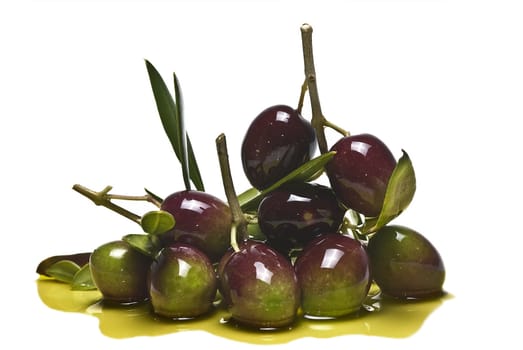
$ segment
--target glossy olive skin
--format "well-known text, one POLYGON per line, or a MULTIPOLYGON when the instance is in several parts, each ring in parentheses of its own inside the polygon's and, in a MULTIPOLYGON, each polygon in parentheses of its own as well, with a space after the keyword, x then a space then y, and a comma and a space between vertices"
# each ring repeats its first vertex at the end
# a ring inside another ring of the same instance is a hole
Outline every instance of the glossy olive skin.
POLYGON ((294 109, 285 105, 276 105, 263 110, 251 123, 244 137, 241 149, 241 156, 244 172, 251 185, 259 190, 263 190, 306 162, 313 156, 316 146, 315 134, 310 122, 305 119, 294 109))
POLYGON ((360 310, 369 290, 371 279, 368 255, 360 242, 349 237, 335 233, 330 233, 317 238, 308 245, 297 259, 295 263, 295 268, 302 293, 302 309, 306 317, 321 318, 334 318, 352 314, 360 310))
POLYGON ((148 280, 148 284, 151 303, 156 314, 169 318, 178 319, 188 319, 197 317, 210 311, 217 292, 217 281, 213 266, 210 260, 201 250, 184 243, 176 243, 162 249, 150 267, 150 272, 148 280))
POLYGON ((390 150, 379 138, 369 134, 361 134, 344 137, 331 147, 331 151, 337 151, 325 168, 332 188, 340 200, 346 207, 354 210, 368 217, 378 216, 381 210, 389 180, 397 162, 390 150))
POLYGON ((173 215, 176 222, 173 229, 161 235, 160 238, 165 247, 175 242, 181 242, 190 244, 195 246, 204 252, 212 262, 217 262, 229 246, 232 217, 231 211, 227 204, 218 198, 204 192, 191 190, 175 192, 164 199, 160 209, 168 212, 173 215))
POLYGON ((229 247, 220 260, 217 266, 216 270, 218 282, 218 289, 222 298, 222 303, 226 308, 230 307, 231 303, 229 292, 229 290, 225 288, 224 282, 223 284, 225 267, 234 253, 235 252, 233 248, 229 247))
POLYGON ((125 241, 120 240, 106 243, 95 249, 92 253, 89 261, 91 273, 93 281, 98 289, 102 294, 104 300, 119 303, 130 303, 143 301, 149 298, 147 283, 147 278, 149 267, 152 262, 152 259, 133 248, 125 241))
POLYGON ((288 327, 293 323, 296 317, 300 299, 300 292, 295 272, 288 259, 264 243, 249 240, 240 245, 240 250, 231 254, 225 263, 220 281, 229 310, 233 319, 244 325, 260 329, 288 327))
POLYGON ((282 253, 287 253, 292 249, 301 249, 315 237, 323 232, 336 232, 342 223, 345 211, 340 205, 333 191, 328 187, 322 185, 310 183, 297 183, 284 186, 268 194, 260 203, 258 210, 258 223, 263 233, 267 238, 267 243, 282 253))
POLYGON ((397 225, 392 225, 381 228, 370 239, 367 247, 374 279, 384 294, 397 298, 426 298, 441 295, 445 276, 445 269, 441 256, 431 242, 418 232, 406 227, 397 225))

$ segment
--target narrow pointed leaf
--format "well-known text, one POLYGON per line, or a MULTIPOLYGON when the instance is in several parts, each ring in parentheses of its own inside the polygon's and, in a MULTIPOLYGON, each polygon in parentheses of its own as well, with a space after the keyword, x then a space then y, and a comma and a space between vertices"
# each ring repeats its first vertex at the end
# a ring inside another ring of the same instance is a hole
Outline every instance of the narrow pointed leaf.
POLYGON ((205 191, 204 185, 203 182, 199 168, 196 160, 191 142, 188 133, 187 135, 187 146, 188 154, 189 168, 189 172, 191 176, 191 179, 194 185, 198 191, 205 191))
POLYGON ((261 199, 260 195, 260 191, 259 191, 255 188, 251 188, 247 190, 238 195, 238 199, 242 210, 246 212, 256 211, 259 200, 257 199, 261 199))
POLYGON ((332 159, 336 152, 332 151, 332 152, 325 153, 307 162, 270 186, 262 191, 259 191, 255 189, 249 189, 238 196, 242 210, 249 211, 255 209, 263 197, 267 194, 285 184, 291 182, 306 182, 317 177, 319 172, 323 170, 325 165, 332 159))
POLYGON ((174 75, 175 99, 172 96, 160 74, 150 62, 146 60, 146 66, 158 111, 164 130, 181 165, 186 189, 190 188, 189 178, 195 183, 196 188, 203 188, 201 178, 195 158, 192 147, 188 147, 187 135, 184 128, 183 115, 183 104, 181 90, 176 75, 174 75))
POLYGON ((164 233, 168 231, 173 228, 175 224, 175 220, 173 216, 168 212, 160 210, 148 212, 142 216, 141 221, 141 225, 143 230, 147 233, 152 235, 156 235, 164 233))
POLYGON ((86 290, 93 290, 97 288, 92 278, 89 264, 86 264, 78 270, 74 276, 71 285, 72 290, 79 290, 77 291, 86 290))
POLYGON ((79 265, 72 261, 68 260, 60 260, 49 267, 46 271, 47 275, 59 281, 67 283, 72 283, 74 276, 80 269, 79 265))
POLYGON ((189 165, 187 149, 187 135, 185 129, 185 124, 183 110, 183 97, 178 79, 175 73, 173 73, 174 88, 175 104, 175 120, 178 126, 177 131, 179 132, 176 136, 177 140, 179 143, 180 154, 179 157, 182 169, 183 178, 186 190, 190 190, 191 188, 189 170, 189 165))
POLYGON ((386 191, 383 207, 377 219, 373 224, 372 228, 368 231, 369 233, 374 232, 385 225, 398 216, 406 209, 411 202, 414 196, 416 188, 416 181, 414 169, 410 159, 407 153, 403 150, 403 155, 399 160, 392 174, 386 191))
POLYGON ((323 154, 305 163, 263 191, 263 193, 267 193, 277 188, 286 183, 291 182, 305 182, 318 177, 319 172, 323 171, 324 167, 332 158, 336 153, 335 151, 331 151, 323 154))
POLYGON ((163 198, 150 191, 149 189, 145 188, 144 187, 145 192, 152 197, 159 203, 162 203, 163 202, 163 198))
POLYGON ((156 69, 150 62, 146 60, 146 65, 157 108, 165 131, 170 142, 177 157, 180 159, 181 154, 180 145, 180 139, 176 136, 180 134, 179 127, 176 120, 176 109, 174 101, 164 81, 159 73, 156 69))

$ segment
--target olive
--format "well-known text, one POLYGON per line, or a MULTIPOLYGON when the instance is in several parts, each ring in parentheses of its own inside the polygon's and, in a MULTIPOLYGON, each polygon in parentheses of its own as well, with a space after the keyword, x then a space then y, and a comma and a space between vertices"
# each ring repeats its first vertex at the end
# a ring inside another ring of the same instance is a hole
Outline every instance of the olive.
POLYGON ((319 318, 334 318, 352 314, 360 310, 369 290, 371 279, 368 255, 360 242, 347 236, 336 233, 328 233, 315 239, 306 246, 295 262, 295 268, 302 294, 302 308, 306 317, 319 318))
POLYGON ((279 188, 266 195, 258 207, 258 221, 261 231, 267 238, 267 243, 281 252, 285 254, 293 250, 302 249, 307 243, 320 234, 326 232, 335 232, 341 227, 345 211, 340 205, 333 191, 329 187, 312 183, 294 183, 279 188))
POLYGON ((161 205, 161 209, 170 213, 174 218, 176 223, 173 229, 161 235, 160 238, 164 246, 177 242, 183 242, 194 246, 203 251, 209 258, 213 262, 217 262, 225 252, 229 246, 232 215, 230 210, 227 204, 218 198, 208 193, 194 190, 187 190, 173 193, 165 198, 161 205))
POLYGON ((370 239, 367 247, 374 279, 384 294, 398 298, 426 298, 441 295, 443 291, 442 287, 445 279, 445 268, 441 257, 439 253, 429 240, 415 230, 399 225, 392 225, 381 228, 370 239))
POLYGON ((309 121, 303 118, 299 112, 291 107, 284 105, 276 105, 263 110, 251 123, 243 139, 241 150, 241 158, 244 172, 251 185, 259 190, 263 190, 311 159, 316 148, 316 139, 314 130, 309 121))
POLYGON ((102 294, 104 300, 119 303, 130 303, 143 301, 148 299, 147 278, 148 272, 152 259, 132 247, 126 242, 122 240, 118 240, 103 244, 94 250, 91 255, 89 262, 92 278, 95 285, 102 294))
POLYGON ((151 265, 148 285, 152 305, 155 313, 165 317, 176 319, 187 319, 196 317, 206 313, 211 310, 217 289, 217 281, 214 269, 208 257, 200 250, 190 245, 182 243, 176 243, 170 246, 162 248, 155 260, 151 265))
POLYGON ((326 167, 326 171, 332 188, 340 200, 346 207, 354 210, 366 216, 374 217, 380 214, 389 180, 397 163, 393 155, 386 145, 378 138, 369 134, 360 134, 345 137, 336 142, 330 149, 336 153, 326 167))
POLYGON ((295 321, 300 301, 300 292, 295 271, 287 258, 266 244, 248 239, 240 245, 239 250, 225 256, 226 260, 221 268, 221 289, 224 293, 228 308, 233 319, 246 326, 262 329, 288 327, 295 321))

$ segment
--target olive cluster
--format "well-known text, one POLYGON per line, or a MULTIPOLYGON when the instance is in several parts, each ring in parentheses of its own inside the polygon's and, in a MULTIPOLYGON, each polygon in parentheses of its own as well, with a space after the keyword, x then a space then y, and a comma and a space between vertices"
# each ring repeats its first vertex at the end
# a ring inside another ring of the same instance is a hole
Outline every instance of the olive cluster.
MULTIPOLYGON (((211 312, 219 295, 221 303, 238 323, 258 328, 289 327, 300 314, 314 318, 334 318, 359 313, 374 280, 384 295, 397 298, 423 298, 441 295, 445 272, 441 257, 431 243, 419 233, 406 227, 385 225, 364 239, 343 231, 347 210, 356 211, 367 217, 374 217, 380 214, 389 180, 396 166, 396 161, 384 143, 374 136, 365 134, 342 137, 330 150, 336 152, 325 168, 332 187, 312 182, 289 182, 263 196, 254 214, 261 235, 234 238, 235 248, 231 244, 230 237, 234 224, 230 207, 218 198, 202 191, 186 190, 171 194, 162 201, 160 209, 171 214, 176 222, 173 228, 159 235, 159 249, 154 257, 144 255, 125 241, 110 242, 94 250, 90 258, 90 268, 94 282, 106 300, 123 303, 149 300, 155 312, 162 316, 175 319, 193 318, 211 312)), ((309 161, 317 146, 311 124, 295 110, 287 106, 277 105, 264 110, 255 118, 245 136, 242 146, 242 158, 246 176, 254 187, 261 191, 309 161)))
MULTIPOLYGON (((374 282, 384 296, 401 299, 434 297, 442 294, 445 272, 441 257, 435 247, 423 235, 409 228, 389 223, 407 207, 413 193, 413 174, 410 162, 404 158, 397 161, 385 143, 372 134, 349 135, 346 131, 328 150, 319 143, 323 128, 331 125, 322 116, 314 115, 311 123, 301 115, 301 107, 293 108, 287 105, 274 105, 264 110, 255 117, 244 136, 241 151, 243 170, 258 197, 246 207, 241 207, 233 189, 228 188, 228 203, 204 191, 187 188, 158 201, 160 212, 172 217, 172 224, 138 242, 127 238, 102 244, 90 254, 87 266, 94 285, 107 301, 119 303, 149 302, 157 315, 172 319, 191 319, 208 313, 217 307, 226 308, 234 320, 241 324, 261 329, 288 327, 299 317, 320 318, 335 318, 359 313, 374 282), (314 156, 319 144, 322 158, 322 164, 314 156), (322 174, 326 175, 329 185, 317 181, 322 174)), ((319 102, 313 99, 313 86, 309 85, 312 107, 319 102)))

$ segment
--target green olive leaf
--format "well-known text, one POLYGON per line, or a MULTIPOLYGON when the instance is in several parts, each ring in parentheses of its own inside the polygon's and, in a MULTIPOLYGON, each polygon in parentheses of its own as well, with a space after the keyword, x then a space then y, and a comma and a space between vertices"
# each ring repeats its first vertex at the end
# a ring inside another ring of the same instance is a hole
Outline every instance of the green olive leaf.
POLYGON ((146 66, 148 73, 155 100, 162 124, 169 140, 177 157, 181 164, 184 181, 186 189, 190 189, 190 179, 198 190, 204 191, 204 188, 201 176, 188 135, 185 130, 183 112, 183 101, 179 81, 173 72, 175 100, 173 98, 160 74, 150 62, 146 60, 146 66))
POLYGON ((262 197, 259 191, 255 188, 251 188, 247 190, 238 195, 238 198, 242 211, 247 212, 255 212, 262 197))
POLYGON ((169 212, 161 210, 157 210, 148 212, 142 216, 141 221, 141 225, 143 230, 147 233, 152 235, 156 235, 164 233, 172 229, 175 225, 175 220, 173 216, 169 212))
POLYGON ((158 237, 154 236, 145 234, 128 234, 121 238, 141 253, 150 257, 155 257, 159 249, 158 237))
POLYGON ((71 261, 75 263, 79 266, 82 266, 88 263, 91 253, 92 252, 82 252, 82 253, 63 255, 57 255, 49 257, 41 261, 38 265, 36 271, 38 274, 43 275, 48 277, 52 277, 46 272, 50 267, 58 261, 67 260, 71 261))
POLYGON ((72 290, 76 290, 80 291, 87 290, 93 290, 97 288, 92 278, 89 264, 86 264, 78 270, 74 276, 71 285, 72 290))
POLYGON ((247 211, 251 211, 256 210, 259 203, 264 196, 272 191, 289 182, 306 182, 319 177, 318 173, 323 171, 324 167, 332 158, 336 154, 335 150, 330 152, 325 153, 305 163, 264 190, 260 191, 254 188, 249 189, 240 194, 238 197, 242 210, 247 211))
POLYGON ((376 220, 369 220, 366 226, 371 228, 364 233, 370 233, 375 232, 401 214, 408 206, 411 202, 414 196, 416 188, 416 181, 414 169, 408 154, 402 149, 403 154, 393 171, 386 190, 383 207, 379 215, 376 220))
POLYGON ((161 203, 163 202, 163 198, 154 193, 148 189, 146 188, 144 188, 145 192, 155 200, 156 202, 161 203))
POLYGON ((187 139, 188 160, 189 168, 189 173, 193 183, 198 191, 205 191, 204 185, 198 165, 196 160, 191 142, 188 134, 186 135, 187 139))
POLYGON ((175 73, 173 73, 175 104, 174 116, 175 124, 177 125, 175 137, 180 151, 179 154, 179 158, 182 169, 183 178, 186 190, 191 190, 190 180, 189 169, 189 164, 187 146, 187 134, 185 128, 185 124, 183 110, 183 97, 178 79, 175 73))
POLYGON ((69 260, 60 260, 51 265, 46 271, 47 275, 59 281, 71 284, 73 280, 76 273, 80 270, 80 266, 74 262, 69 260))

